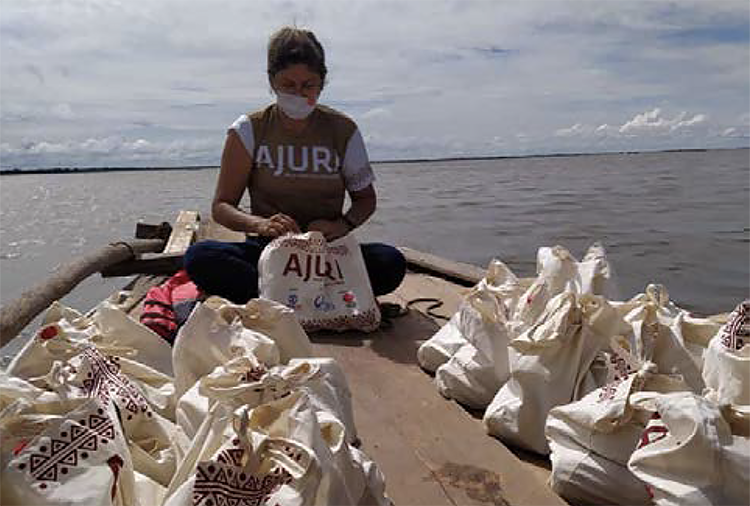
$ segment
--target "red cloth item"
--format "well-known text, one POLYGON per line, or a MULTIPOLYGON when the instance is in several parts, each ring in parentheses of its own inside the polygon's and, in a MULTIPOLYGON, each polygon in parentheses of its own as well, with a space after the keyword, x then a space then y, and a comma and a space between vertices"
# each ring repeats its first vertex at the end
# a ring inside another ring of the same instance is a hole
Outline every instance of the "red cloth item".
POLYGON ((200 290, 190 279, 185 270, 180 270, 165 282, 160 285, 153 287, 147 292, 143 305, 143 310, 140 317, 141 322, 169 342, 173 342, 179 328, 186 319, 201 294, 200 290))

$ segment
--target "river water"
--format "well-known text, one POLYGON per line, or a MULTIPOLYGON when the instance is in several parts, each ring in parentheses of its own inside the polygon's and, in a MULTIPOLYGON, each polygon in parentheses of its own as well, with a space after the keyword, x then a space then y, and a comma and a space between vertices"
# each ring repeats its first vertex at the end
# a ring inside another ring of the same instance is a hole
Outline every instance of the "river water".
MULTIPOLYGON (((579 258, 592 241, 602 241, 614 266, 624 298, 633 296, 651 282, 663 283, 680 306, 701 313, 729 312, 738 301, 748 296, 750 277, 750 151, 744 150, 595 155, 563 157, 375 164, 379 205, 376 215, 357 233, 360 240, 380 241, 407 246, 455 260, 485 266, 492 257, 500 258, 520 276, 533 276, 537 247, 561 244, 579 258)), ((136 222, 173 221, 180 209, 195 209, 207 217, 218 169, 205 169, 0 176, 0 302, 6 303, 45 278, 58 265, 114 241, 133 237, 136 222)), ((122 279, 106 280, 93 276, 62 301, 84 311, 126 282, 122 279)))

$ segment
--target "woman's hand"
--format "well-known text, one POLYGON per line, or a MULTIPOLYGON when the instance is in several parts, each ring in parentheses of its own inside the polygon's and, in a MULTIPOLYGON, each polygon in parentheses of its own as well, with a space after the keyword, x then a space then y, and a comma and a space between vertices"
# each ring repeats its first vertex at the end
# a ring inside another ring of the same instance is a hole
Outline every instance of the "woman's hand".
POLYGON ((323 234, 327 241, 331 241, 344 236, 350 232, 350 227, 342 219, 337 219, 335 220, 316 220, 310 223, 308 227, 308 231, 317 231, 323 234))
POLYGON ((293 218, 281 213, 277 213, 269 218, 263 220, 257 228, 258 235, 272 237, 277 237, 289 233, 299 233, 300 231, 299 227, 293 218))

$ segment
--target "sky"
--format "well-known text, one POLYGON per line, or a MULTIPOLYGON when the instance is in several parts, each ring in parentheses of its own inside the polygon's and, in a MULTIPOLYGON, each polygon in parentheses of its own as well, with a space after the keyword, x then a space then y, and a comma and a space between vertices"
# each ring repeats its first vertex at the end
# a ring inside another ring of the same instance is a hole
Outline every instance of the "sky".
POLYGON ((0 11, 0 165, 5 168, 218 165, 227 127, 242 113, 259 109, 274 101, 265 72, 268 37, 279 27, 293 24, 314 30, 325 49, 330 76, 319 101, 346 113, 358 123, 372 160, 705 148, 745 147, 750 144, 750 2, 725 0, 677 1, 646 0, 550 1, 532 0, 282 1, 132 0, 2 0, 0 11))

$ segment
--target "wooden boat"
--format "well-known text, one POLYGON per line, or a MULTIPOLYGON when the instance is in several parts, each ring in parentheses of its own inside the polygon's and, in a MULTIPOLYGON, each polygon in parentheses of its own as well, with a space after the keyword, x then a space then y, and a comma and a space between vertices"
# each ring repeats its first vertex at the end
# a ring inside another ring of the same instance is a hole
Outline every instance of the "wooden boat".
MULTIPOLYGON (((403 247, 409 270, 401 286, 393 293, 380 299, 410 309, 406 313, 374 333, 314 333, 310 335, 316 356, 334 357, 345 371, 352 393, 356 422, 364 451, 378 464, 386 479, 386 492, 396 505, 544 505, 567 504, 546 485, 549 474, 549 461, 521 450, 513 450, 485 433, 480 414, 471 412, 440 395, 431 376, 418 367, 416 355, 419 345, 434 334, 457 309, 464 292, 483 277, 485 271, 475 266, 450 261, 403 247)), ((120 302, 132 317, 139 318, 142 301, 148 289, 166 280, 166 273, 177 269, 183 251, 195 240, 214 239, 236 241, 245 238, 211 221, 200 221, 197 213, 182 211, 176 221, 163 251, 145 255, 102 269, 106 276, 139 274, 124 289, 120 302)), ((139 235, 157 230, 156 226, 140 226, 139 235)))

